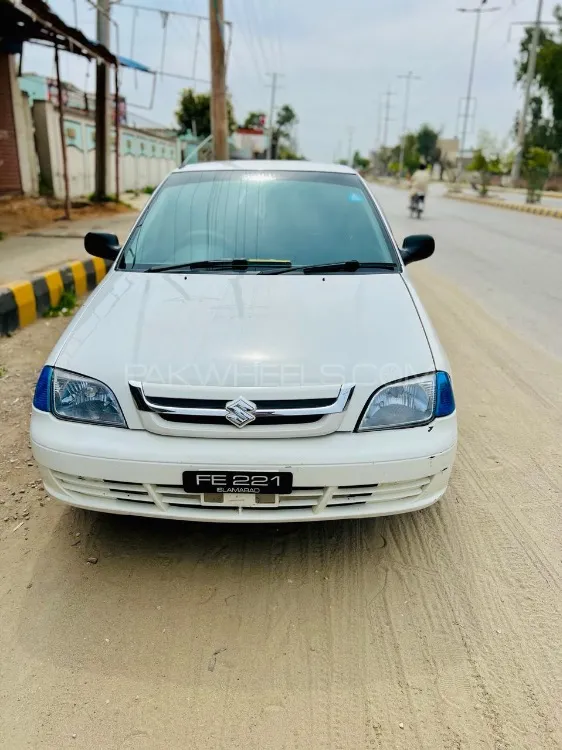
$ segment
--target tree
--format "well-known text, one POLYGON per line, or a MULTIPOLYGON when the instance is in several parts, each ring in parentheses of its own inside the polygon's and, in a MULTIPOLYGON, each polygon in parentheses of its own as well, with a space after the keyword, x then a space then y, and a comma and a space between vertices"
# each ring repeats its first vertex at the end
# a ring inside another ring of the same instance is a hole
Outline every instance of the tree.
POLYGON ((437 146, 439 135, 439 133, 431 128, 428 124, 423 124, 417 134, 417 148, 420 157, 422 157, 428 165, 432 165, 438 162, 440 157, 440 151, 437 146))
MULTIPOLYGON (((556 152, 556 136, 554 130, 552 121, 543 115, 544 102, 541 96, 538 95, 531 97, 529 104, 530 116, 530 122, 527 127, 525 137, 523 152, 525 154, 529 148, 535 146, 549 151, 556 152)), ((514 122, 514 135, 517 136, 519 125, 519 115, 514 122)))
MULTIPOLYGON (((180 92, 178 109, 176 111, 176 118, 182 134, 193 130, 193 124, 195 127, 197 136, 205 138, 211 134, 210 103, 210 93, 195 93, 193 89, 185 89, 180 92)), ((234 118, 233 109, 230 99, 227 99, 227 114, 229 122, 229 131, 231 132, 235 129, 236 125, 234 118)))
POLYGON ((297 121, 297 117, 295 112, 290 105, 284 104, 278 111, 276 120, 277 128, 285 137, 289 137, 290 133, 290 129, 297 121))
MULTIPOLYGON (((404 166, 407 172, 411 174, 418 168, 420 161, 420 154, 418 150, 418 135, 415 133, 407 133, 404 138, 404 166)), ((399 150, 398 152, 398 159, 399 157, 399 150)))
POLYGON ((474 153, 471 163, 467 167, 468 171, 478 172, 480 179, 479 193, 484 198, 487 194, 491 176, 494 174, 502 174, 503 171, 499 155, 487 157, 482 149, 477 149, 474 153))
POLYGON ((279 154, 282 141, 293 151, 292 134, 292 129, 298 120, 295 112, 290 105, 285 104, 278 110, 272 137, 272 154, 274 159, 279 154))
POLYGON ((375 154, 374 166, 377 174, 386 175, 390 170, 389 165, 397 160, 396 150, 382 145, 375 154))
POLYGON ((362 156, 359 151, 355 151, 353 156, 352 165, 354 169, 360 170, 364 170, 368 168, 370 164, 369 159, 362 156))
MULTIPOLYGON (((539 36, 534 84, 535 91, 547 99, 552 112, 552 121, 542 118, 542 107, 540 120, 545 130, 541 134, 535 130, 534 135, 547 135, 547 140, 558 155, 562 157, 562 8, 559 4, 554 11, 554 17, 558 24, 556 31, 540 29, 539 36)), ((516 82, 522 82, 526 78, 533 32, 533 27, 527 27, 520 46, 519 57, 516 61, 516 82)), ((534 115, 531 108, 531 120, 534 115)))
POLYGON ((552 153, 545 149, 531 145, 525 152, 522 166, 524 175, 527 180, 527 195, 526 199, 527 203, 539 203, 543 188, 549 174, 549 170, 552 159, 552 153))
POLYGON ((277 154, 277 158, 281 160, 303 160, 304 158, 296 153, 295 151, 288 147, 283 144, 279 145, 279 150, 277 154))
POLYGON ((253 111, 248 114, 242 126, 243 128, 258 129, 263 129, 267 118, 265 113, 260 111, 253 111))

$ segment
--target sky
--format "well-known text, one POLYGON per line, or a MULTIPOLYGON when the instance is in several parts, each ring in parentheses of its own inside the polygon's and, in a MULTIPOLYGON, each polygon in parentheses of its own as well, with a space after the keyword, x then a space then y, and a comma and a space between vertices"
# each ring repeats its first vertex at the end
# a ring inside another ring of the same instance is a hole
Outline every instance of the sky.
MULTIPOLYGON (((446 137, 457 135, 459 102, 466 94, 476 14, 457 12, 457 7, 476 8, 480 0, 238 0, 224 0, 226 19, 233 22, 227 79, 237 121, 242 122, 250 110, 270 111, 270 72, 280 74, 276 105, 291 104, 298 116, 297 138, 300 153, 316 162, 348 157, 349 148, 367 153, 381 142, 381 100, 385 91, 391 90, 387 145, 397 144, 403 127, 405 81, 398 77, 411 71, 421 79, 412 82, 407 127, 414 130, 426 121, 446 137)), ((125 7, 126 3, 204 16, 208 15, 208 0, 125 0, 112 4, 112 50, 131 57, 153 69, 197 78, 196 91, 209 91, 209 24, 197 20, 181 16, 169 16, 165 40, 162 14, 125 7)), ((488 0, 487 7, 499 7, 499 11, 482 14, 473 90, 477 105, 466 147, 476 146, 480 130, 488 130, 502 141, 509 133, 523 94, 514 84, 514 64, 523 27, 511 23, 534 20, 537 0, 488 0)), ((180 88, 194 83, 159 75, 152 109, 147 108, 151 100, 152 76, 124 71, 121 87, 136 123, 172 125, 180 88)), ((51 6, 69 25, 74 25, 75 9, 79 26, 89 37, 95 38, 95 10, 83 0, 51 0, 51 6)), ((94 64, 64 52, 61 68, 62 78, 93 92, 95 81, 94 64)), ((54 75, 53 51, 27 44, 24 53, 23 71, 54 75)), ((551 21, 556 0, 544 0, 543 20, 551 21)))

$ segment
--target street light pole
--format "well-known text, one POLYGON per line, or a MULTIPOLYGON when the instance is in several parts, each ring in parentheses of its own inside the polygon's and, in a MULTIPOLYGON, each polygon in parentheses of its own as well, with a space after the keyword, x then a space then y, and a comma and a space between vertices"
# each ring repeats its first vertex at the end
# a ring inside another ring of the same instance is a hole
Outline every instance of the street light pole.
POLYGON ((391 107, 391 97, 395 95, 389 88, 384 95, 386 101, 384 109, 385 111, 382 141, 382 146, 386 148, 388 136, 388 126, 391 119, 390 113, 391 107))
POLYGON ((532 84, 535 76, 537 54, 543 2, 543 0, 538 0, 536 20, 534 26, 532 40, 527 69, 523 107, 518 126, 517 147, 511 174, 511 183, 514 184, 520 177, 526 130, 526 122, 532 84))
POLYGON ((412 80, 421 80, 421 78, 415 75, 410 70, 407 74, 398 76, 401 79, 405 79, 405 98, 403 118, 402 129, 402 134, 399 163, 399 178, 401 178, 403 173, 405 153, 406 136, 408 113, 409 108, 410 88, 412 80))
POLYGON ((480 0, 480 4, 478 8, 466 9, 468 8, 457 8, 458 11, 464 13, 476 13, 476 21, 468 83, 463 125, 459 150, 457 168, 459 177, 462 171, 462 160, 465 148, 468 129, 468 124, 470 113, 470 105, 472 93, 474 74, 480 27, 481 14, 484 12, 494 12, 501 9, 498 7, 484 8, 488 0, 480 0))

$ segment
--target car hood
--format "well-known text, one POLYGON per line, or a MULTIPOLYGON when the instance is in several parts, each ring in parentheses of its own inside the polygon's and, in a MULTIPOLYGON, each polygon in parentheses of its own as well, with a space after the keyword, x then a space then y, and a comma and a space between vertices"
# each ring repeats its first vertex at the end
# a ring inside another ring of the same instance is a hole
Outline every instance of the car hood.
POLYGON ((112 271, 68 328, 52 358, 57 366, 96 378, 109 385, 121 400, 128 392, 128 381, 177 386, 186 391, 212 386, 226 389, 263 387, 278 388, 306 386, 353 383, 371 393, 379 384, 435 369, 433 357, 416 307, 402 276, 396 273, 342 275, 148 274, 112 271))

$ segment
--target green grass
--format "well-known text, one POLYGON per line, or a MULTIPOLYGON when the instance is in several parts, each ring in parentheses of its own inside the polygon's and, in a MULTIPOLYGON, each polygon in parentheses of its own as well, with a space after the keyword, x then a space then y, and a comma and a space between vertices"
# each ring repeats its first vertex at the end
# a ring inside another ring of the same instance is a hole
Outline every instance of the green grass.
POLYGON ((55 306, 51 306, 48 311, 44 315, 44 317, 51 318, 63 316, 70 316, 77 304, 77 299, 75 291, 73 289, 63 290, 59 303, 55 306))
POLYGON ((0 379, 4 377, 7 373, 7 369, 5 366, 1 365, 0 366, 0 379))
POLYGON ((143 193, 151 195, 155 190, 156 189, 155 186, 152 186, 148 185, 150 186, 145 186, 142 190, 143 193))

